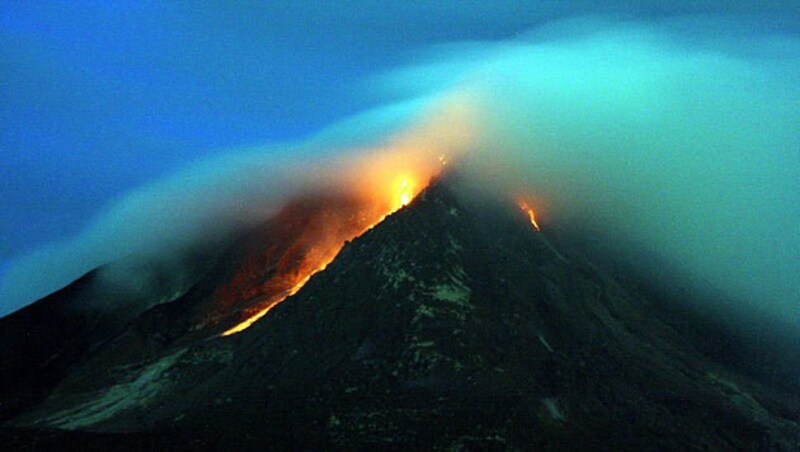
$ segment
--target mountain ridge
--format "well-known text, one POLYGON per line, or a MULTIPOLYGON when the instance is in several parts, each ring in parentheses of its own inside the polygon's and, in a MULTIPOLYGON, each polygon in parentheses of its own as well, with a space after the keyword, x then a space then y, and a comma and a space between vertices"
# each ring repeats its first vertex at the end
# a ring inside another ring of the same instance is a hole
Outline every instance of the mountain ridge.
MULTIPOLYGON (((155 354, 143 347, 138 362, 108 347, 61 383, 45 402, 13 422, 18 426, 69 429, 119 435, 131 444, 169 444, 170 438, 193 438, 191 445, 256 447, 264 437, 284 446, 483 448, 586 448, 679 447, 796 449, 798 403, 735 374, 696 350, 673 325, 654 317, 648 300, 635 298, 607 274, 569 250, 557 250, 544 233, 536 232, 511 202, 480 211, 465 206, 445 183, 439 181, 424 191, 415 201, 346 245, 326 269, 312 277, 301 290, 237 335, 169 346, 155 354)), ((86 442, 98 438, 98 433, 86 433, 86 442)))

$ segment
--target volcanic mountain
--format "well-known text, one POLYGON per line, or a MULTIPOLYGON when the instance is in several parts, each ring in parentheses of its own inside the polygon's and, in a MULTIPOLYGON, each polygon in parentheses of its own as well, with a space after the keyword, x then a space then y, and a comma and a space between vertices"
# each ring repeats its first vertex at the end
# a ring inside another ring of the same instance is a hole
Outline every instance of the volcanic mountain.
POLYGON ((312 197, 291 203, 271 221, 211 253, 199 253, 189 271, 155 281, 157 290, 127 291, 104 286, 97 272, 0 321, 2 447, 9 448, 84 446, 119 448, 226 449, 255 448, 614 449, 797 449, 800 444, 800 398, 786 389, 754 380, 721 363, 696 343, 703 327, 660 306, 660 302, 584 257, 581 250, 536 224, 532 211, 513 200, 487 202, 460 195, 458 176, 435 181, 410 204, 377 223, 359 215, 358 205, 337 198, 312 197))

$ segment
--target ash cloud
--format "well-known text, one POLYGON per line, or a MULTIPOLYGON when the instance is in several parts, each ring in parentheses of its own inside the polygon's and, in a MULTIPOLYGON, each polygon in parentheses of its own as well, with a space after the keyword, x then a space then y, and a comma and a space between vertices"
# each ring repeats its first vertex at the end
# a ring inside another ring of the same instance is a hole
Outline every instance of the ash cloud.
POLYGON ((199 246, 198 241, 211 240, 266 213, 257 210, 266 205, 259 202, 263 197, 272 198, 275 190, 290 192, 293 188, 288 177, 278 178, 262 165, 256 155, 240 155, 234 158, 217 159, 185 170, 166 180, 134 190, 99 214, 81 234, 69 240, 52 244, 14 261, 6 271, 0 291, 1 307, 4 314, 23 306, 60 288, 89 271, 104 264, 132 257, 139 259, 156 259, 173 260, 175 253, 185 248, 199 246), (254 183, 259 175, 263 176, 258 185, 254 183))
POLYGON ((787 33, 745 33, 747 22, 693 17, 650 23, 584 18, 548 25, 513 43, 475 45, 462 61, 469 61, 477 49, 487 57, 462 74, 462 86, 478 95, 484 132, 472 156, 487 175, 485 184, 496 184, 499 177, 513 186, 527 187, 540 198, 543 222, 581 228, 601 249, 622 259, 665 285, 701 287, 718 300, 706 307, 746 325, 755 317, 796 333, 800 326, 800 156, 800 38, 787 33))
POLYGON ((396 172, 431 173, 437 157, 459 145, 459 133, 453 130, 453 109, 449 109, 448 124, 439 124, 434 116, 447 103, 437 99, 420 97, 411 101, 396 103, 357 115, 325 129, 305 141, 252 149, 231 150, 221 156, 195 164, 165 179, 130 192, 97 215, 81 233, 72 239, 50 245, 9 263, 0 286, 0 315, 6 315, 63 287, 95 268, 106 266, 100 274, 104 283, 122 290, 150 294, 155 280, 171 274, 178 284, 192 260, 239 233, 272 217, 289 200, 304 194, 335 191, 347 196, 365 197, 376 184, 390 183, 396 172))

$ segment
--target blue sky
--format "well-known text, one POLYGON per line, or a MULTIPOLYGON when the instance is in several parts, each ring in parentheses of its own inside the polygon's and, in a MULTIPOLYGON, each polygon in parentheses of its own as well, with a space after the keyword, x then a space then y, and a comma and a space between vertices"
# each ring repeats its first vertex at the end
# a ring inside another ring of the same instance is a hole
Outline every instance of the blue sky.
POLYGON ((401 63, 418 47, 455 40, 504 38, 531 25, 524 5, 513 4, 492 21, 475 20, 420 3, 418 7, 389 6, 379 2, 297 2, 265 2, 231 7, 228 2, 4 2, 0 19, 0 48, 3 79, 0 94, 0 118, 4 124, 0 134, 0 257, 9 258, 45 243, 74 235, 98 210, 127 190, 167 174, 195 160, 234 147, 299 138, 334 121, 370 107, 375 100, 358 92, 357 80, 401 63), (440 20, 449 15, 454 21, 440 20))
POLYGON ((797 27, 797 13, 790 2, 772 2, 769 10, 756 3, 707 1, 661 2, 617 1, 598 10, 594 2, 526 1, 509 0, 446 2, 428 0, 412 2, 344 1, 196 2, 39 2, 7 1, 0 4, 0 250, 0 273, 7 262, 46 243, 71 238, 112 202, 133 188, 162 178, 194 161, 235 148, 301 138, 331 123, 385 102, 387 94, 365 91, 363 80, 412 60, 417 53, 441 43, 509 39, 553 18, 588 12, 619 13, 641 17, 662 17, 681 12, 706 12, 714 10, 783 16, 784 26, 797 27))
MULTIPOLYGON (((440 43, 465 40, 488 40, 509 38, 547 19, 575 11, 591 11, 579 3, 510 1, 461 1, 457 7, 434 1, 402 2, 364 1, 184 2, 4 2, 0 9, 0 71, 4 74, 0 91, 0 203, 0 256, 9 258, 45 242, 74 235, 97 210, 130 188, 158 178, 197 159, 231 147, 298 138, 336 120, 372 106, 376 99, 359 92, 358 79, 404 63, 416 50, 440 43)), ((675 2, 646 2, 618 2, 611 10, 653 15, 682 10, 675 2)), ((693 9, 703 10, 708 2, 695 2, 693 9)))

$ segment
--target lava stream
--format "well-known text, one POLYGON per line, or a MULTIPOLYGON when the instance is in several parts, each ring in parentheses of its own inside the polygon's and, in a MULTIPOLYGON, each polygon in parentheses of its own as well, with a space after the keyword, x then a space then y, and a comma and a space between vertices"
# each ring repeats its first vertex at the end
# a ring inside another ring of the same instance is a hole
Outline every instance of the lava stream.
POLYGON ((518 205, 522 211, 526 213, 529 218, 531 224, 536 231, 541 231, 541 230, 536 220, 535 213, 528 203, 524 200, 518 200, 518 205))
POLYGON ((299 201, 286 206, 267 229, 263 247, 252 251, 241 259, 238 271, 224 287, 215 294, 221 309, 243 312, 245 318, 223 332, 221 336, 229 336, 244 331, 281 302, 295 294, 317 273, 325 269, 335 258, 345 243, 359 236, 379 223, 389 215, 409 204, 424 187, 418 182, 419 178, 407 173, 396 178, 385 196, 369 200, 345 200, 321 197, 299 201))

